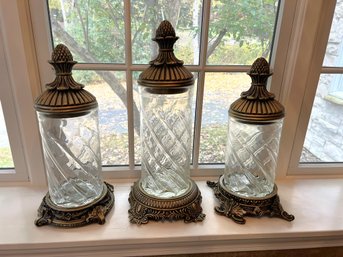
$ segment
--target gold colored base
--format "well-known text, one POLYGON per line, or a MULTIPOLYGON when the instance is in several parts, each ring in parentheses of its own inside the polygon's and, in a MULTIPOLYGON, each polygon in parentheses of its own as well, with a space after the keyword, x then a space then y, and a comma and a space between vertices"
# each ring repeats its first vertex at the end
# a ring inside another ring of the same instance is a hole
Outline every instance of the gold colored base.
POLYGON ((35 221, 35 225, 39 226, 48 225, 52 225, 60 227, 78 227, 93 223, 104 224, 105 222, 105 217, 109 212, 112 208, 114 204, 113 186, 105 182, 104 183, 104 189, 99 199, 85 206, 78 208, 62 208, 57 206, 51 201, 49 193, 44 197, 40 206, 38 210, 38 216, 35 221))
POLYGON ((128 200, 130 204, 129 215, 130 222, 136 224, 145 224, 149 222, 149 220, 179 220, 183 219, 185 223, 203 221, 206 215, 202 213, 201 203, 202 199, 201 194, 197 186, 194 181, 190 181, 191 185, 190 189, 184 195, 170 199, 165 199, 157 198, 147 194, 142 188, 139 180, 133 184, 128 200))
POLYGON ((278 217, 285 220, 290 221, 294 220, 294 216, 287 213, 281 206, 279 197, 277 194, 277 187, 275 184, 273 192, 265 197, 261 198, 247 198, 236 195, 232 192, 228 191, 223 184, 224 176, 219 177, 219 182, 215 182, 207 181, 207 185, 213 189, 216 197, 219 201, 220 205, 215 207, 215 211, 220 215, 226 216, 231 219, 235 222, 239 224, 245 224, 246 222, 243 216, 252 216, 259 217, 267 215, 270 217, 278 217))

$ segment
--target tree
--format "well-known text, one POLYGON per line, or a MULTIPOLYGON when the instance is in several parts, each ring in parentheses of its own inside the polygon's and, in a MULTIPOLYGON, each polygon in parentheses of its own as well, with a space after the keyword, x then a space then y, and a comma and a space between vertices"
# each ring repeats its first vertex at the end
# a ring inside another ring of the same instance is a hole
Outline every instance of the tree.
MULTIPOLYGON (((278 0, 212 0, 211 19, 211 24, 209 32, 209 37, 215 42, 221 43, 224 36, 228 36, 227 39, 232 38, 241 46, 245 43, 249 43, 257 41, 261 49, 261 55, 265 57, 270 53, 274 30, 278 0)), ((211 55, 213 52, 209 52, 211 55)))

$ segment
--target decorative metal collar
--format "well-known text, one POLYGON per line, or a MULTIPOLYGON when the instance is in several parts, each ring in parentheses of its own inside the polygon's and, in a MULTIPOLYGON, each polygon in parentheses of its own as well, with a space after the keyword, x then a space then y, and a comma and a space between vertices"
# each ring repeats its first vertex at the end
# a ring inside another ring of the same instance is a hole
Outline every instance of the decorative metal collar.
POLYGON ((56 76, 54 81, 46 85, 47 90, 42 93, 35 101, 35 108, 36 110, 52 117, 60 117, 77 116, 82 115, 95 108, 98 106, 96 99, 92 94, 83 89, 84 85, 76 82, 72 76, 72 67, 78 62, 73 61, 73 57, 68 48, 62 44, 58 44, 55 48, 52 54, 52 60, 48 62, 54 67, 56 76))
POLYGON ((284 107, 275 99, 275 95, 269 92, 266 87, 268 77, 272 75, 270 71, 268 62, 264 58, 260 58, 256 59, 248 73, 252 80, 251 86, 248 91, 242 92, 240 98, 231 104, 229 111, 230 116, 233 117, 242 122, 249 123, 254 123, 258 124, 263 123, 268 123, 274 120, 280 119, 284 117, 285 115, 284 107))
POLYGON ((159 47, 159 54, 155 59, 149 62, 150 67, 141 73, 137 82, 142 86, 149 87, 151 93, 167 93, 167 94, 180 92, 180 89, 193 85, 194 83, 193 75, 183 66, 183 62, 175 57, 173 47, 178 38, 175 34, 175 31, 170 22, 166 20, 163 20, 156 31, 156 36, 152 40, 158 43, 159 47))

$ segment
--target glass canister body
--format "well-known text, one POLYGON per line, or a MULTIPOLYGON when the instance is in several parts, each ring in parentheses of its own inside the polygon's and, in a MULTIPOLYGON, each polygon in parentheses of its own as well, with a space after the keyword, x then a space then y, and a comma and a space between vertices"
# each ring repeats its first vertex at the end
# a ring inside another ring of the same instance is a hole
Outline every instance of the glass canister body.
POLYGON ((87 205, 100 197, 103 189, 103 184, 101 178, 101 164, 100 143, 98 125, 98 110, 96 107, 83 115, 74 117, 56 117, 47 115, 43 112, 36 111, 38 116, 43 147, 48 180, 49 192, 50 197, 53 203, 60 207, 67 208, 75 208, 87 205))
POLYGON ((275 172, 279 148, 279 144, 282 127, 283 119, 273 121, 263 124, 255 124, 243 123, 232 117, 229 118, 227 147, 225 160, 224 181, 225 187, 231 192, 243 197, 265 197, 273 191, 275 178, 275 172))
POLYGON ((141 130, 142 152, 142 166, 141 185, 144 191, 148 194, 158 198, 167 198, 178 197, 187 191, 190 187, 190 169, 192 117, 191 103, 193 86, 185 88, 177 89, 168 93, 157 93, 151 88, 140 86, 141 108, 141 130))

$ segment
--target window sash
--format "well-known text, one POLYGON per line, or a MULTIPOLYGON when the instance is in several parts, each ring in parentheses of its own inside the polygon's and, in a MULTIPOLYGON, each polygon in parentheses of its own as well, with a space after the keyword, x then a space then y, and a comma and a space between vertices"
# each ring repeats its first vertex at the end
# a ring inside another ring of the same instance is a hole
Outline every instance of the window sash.
POLYGON ((287 131, 283 134, 294 139, 290 142, 284 144, 288 145, 281 150, 284 158, 281 162, 282 170, 288 170, 287 175, 304 175, 323 176, 327 177, 341 175, 343 174, 343 167, 342 163, 299 163, 300 157, 302 151, 305 138, 319 79, 321 73, 332 73, 334 74, 341 73, 343 69, 339 67, 322 67, 323 60, 325 54, 333 16, 336 4, 336 0, 323 1, 316 6, 311 6, 310 1, 304 1, 304 13, 299 15, 302 20, 298 33, 307 38, 299 42, 298 50, 299 52, 297 56, 299 60, 295 61, 295 66, 288 71, 299 73, 286 82, 292 84, 288 97, 288 106, 286 106, 286 110, 291 108, 296 110, 292 115, 286 126, 287 131), (304 17, 317 17, 311 20, 304 17))

